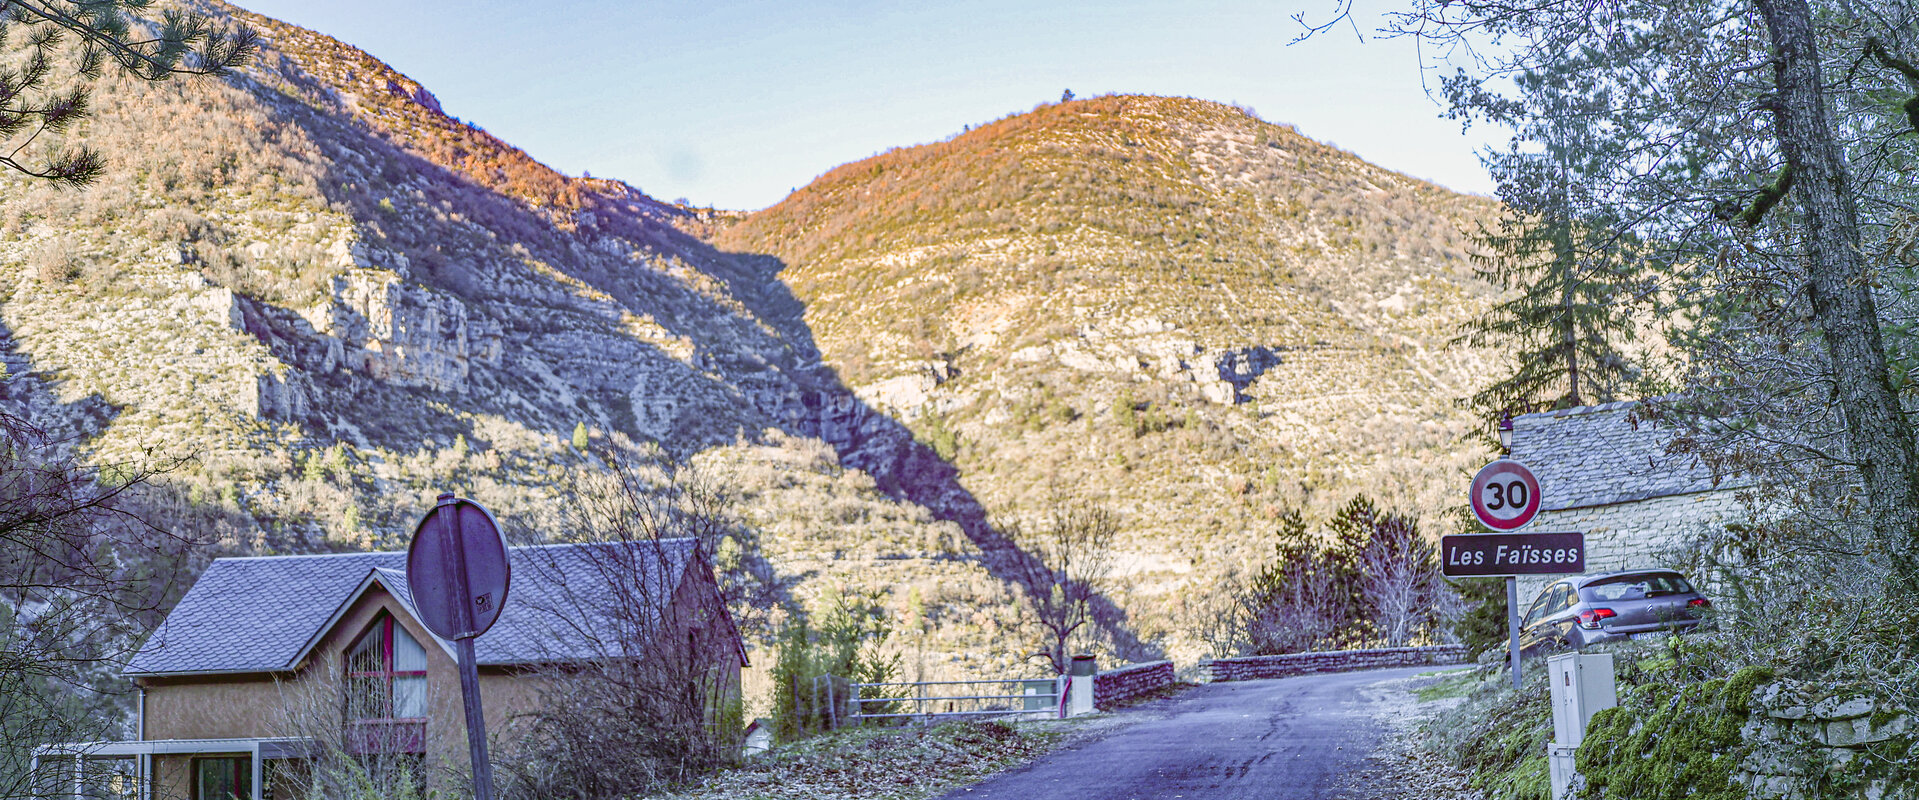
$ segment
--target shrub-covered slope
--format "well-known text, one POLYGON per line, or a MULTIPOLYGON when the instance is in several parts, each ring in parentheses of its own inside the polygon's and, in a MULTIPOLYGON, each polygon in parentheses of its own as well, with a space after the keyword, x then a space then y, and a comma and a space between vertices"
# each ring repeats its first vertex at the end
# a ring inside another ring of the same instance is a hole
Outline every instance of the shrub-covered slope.
POLYGON ((1459 443, 1471 424, 1453 403, 1477 378, 1479 354, 1444 346, 1459 320, 1482 305, 1487 288, 1470 280, 1462 233, 1488 204, 1391 173, 1227 106, 1175 98, 1111 97, 1039 108, 933 145, 904 149, 836 169, 774 208, 747 216, 664 204, 623 183, 562 176, 470 123, 446 115, 428 90, 364 52, 324 36, 225 6, 204 6, 262 29, 267 47, 247 69, 225 80, 95 80, 95 116, 74 130, 110 159, 101 183, 79 192, 0 174, 0 321, 5 325, 6 401, 98 461, 155 456, 191 459, 159 480, 179 519, 194 519, 225 553, 398 547, 438 491, 458 490, 528 528, 553 508, 571 473, 604 467, 572 446, 576 426, 592 448, 658 445, 726 475, 791 597, 885 589, 910 671, 1005 671, 1031 647, 1014 634, 1007 551, 984 522, 987 512, 1034 508, 1055 493, 1107 502, 1123 515, 1122 582, 1107 622, 1142 635, 1126 654, 1192 653, 1192 611, 1218 595, 1215 577, 1264 548, 1265 521, 1287 504, 1327 508, 1358 491, 1428 514, 1447 505, 1476 454, 1459 443))
POLYGON ((1482 451, 1472 419, 1457 404, 1485 375, 1485 354, 1448 345, 1461 322, 1483 309, 1491 290, 1472 276, 1469 235, 1493 204, 1381 169, 1234 107, 1177 97, 1111 96, 1039 107, 931 145, 900 149, 835 169, 776 205, 725 228, 714 239, 726 250, 776 255, 828 364, 866 399, 902 419, 961 468, 962 482, 991 507, 1034 506, 1055 490, 1103 499, 1124 511, 1135 619, 1150 628, 1179 625, 1177 606, 1215 589, 1212 578, 1251 550, 1265 556, 1269 519, 1288 505, 1325 510, 1360 491, 1431 520, 1456 500, 1482 451))

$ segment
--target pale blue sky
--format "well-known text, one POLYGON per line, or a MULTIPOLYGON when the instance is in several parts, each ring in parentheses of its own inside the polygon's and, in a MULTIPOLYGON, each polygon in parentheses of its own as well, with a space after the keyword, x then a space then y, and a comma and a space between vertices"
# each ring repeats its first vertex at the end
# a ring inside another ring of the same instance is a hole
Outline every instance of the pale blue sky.
MULTIPOLYGON (((563 172, 622 179, 659 198, 736 209, 761 209, 837 165, 896 147, 941 140, 975 125, 1056 100, 1067 87, 1082 97, 1116 92, 1180 95, 1250 106, 1269 121, 1295 124, 1304 135, 1337 145, 1375 163, 1463 191, 1488 194, 1491 186, 1474 153, 1489 134, 1464 134, 1422 90, 1416 50, 1405 40, 1359 42, 1348 27, 1287 47, 1299 29, 1293 13, 1327 14, 1333 2, 1071 2, 1040 0, 952 0, 928 2, 588 2, 584 0, 239 0, 251 10, 317 30, 366 50, 434 91, 448 114, 474 122, 563 172)), ((1360 30, 1370 34, 1388 3, 1361 3, 1360 30)))

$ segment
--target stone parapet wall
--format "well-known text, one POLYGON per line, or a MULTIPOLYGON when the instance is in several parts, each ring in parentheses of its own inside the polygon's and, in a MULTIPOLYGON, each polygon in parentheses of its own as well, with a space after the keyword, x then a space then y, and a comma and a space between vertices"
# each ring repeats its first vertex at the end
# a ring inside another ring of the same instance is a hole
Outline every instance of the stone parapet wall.
POLYGON ((1100 710, 1110 710, 1134 698, 1171 685, 1177 681, 1173 661, 1163 660, 1131 665, 1097 673, 1094 678, 1094 692, 1095 706, 1100 710))
POLYGON ((1199 664, 1200 679, 1207 682, 1218 682, 1278 678, 1318 673, 1353 671, 1390 667, 1461 664, 1467 661, 1468 651, 1464 645, 1442 645, 1436 646, 1312 652, 1294 654, 1217 659, 1199 664))
POLYGON ((1915 787, 1903 783, 1903 770, 1885 770, 1887 753, 1906 753, 1916 729, 1909 714, 1889 698, 1837 692, 1808 683, 1781 681, 1757 690, 1742 736, 1751 748, 1733 776, 1750 797, 1765 800, 1802 800, 1827 797, 1877 800, 1911 796, 1915 787))

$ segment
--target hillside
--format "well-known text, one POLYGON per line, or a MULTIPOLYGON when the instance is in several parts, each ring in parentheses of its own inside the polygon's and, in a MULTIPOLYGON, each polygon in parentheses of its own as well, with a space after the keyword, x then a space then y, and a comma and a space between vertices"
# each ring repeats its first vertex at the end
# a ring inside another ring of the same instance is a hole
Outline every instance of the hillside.
POLYGON ((756 528, 781 600, 804 605, 840 588, 892 588, 902 609, 912 586, 923 586, 922 620, 957 620, 920 639, 931 660, 979 659, 999 670, 1018 658, 977 647, 985 630, 1005 619, 1004 589, 957 530, 887 492, 841 459, 894 464, 887 448, 912 445, 906 429, 864 416, 797 326, 797 307, 764 258, 721 253, 690 233, 710 227, 714 214, 659 202, 627 184, 562 176, 473 125, 444 115, 430 92, 362 51, 309 31, 218 5, 262 30, 268 46, 250 66, 232 78, 146 83, 109 74, 94 82, 94 116, 72 132, 108 156, 108 174, 79 192, 0 173, 0 320, 4 320, 5 404, 98 462, 174 463, 141 501, 159 523, 206 542, 196 556, 400 548, 438 491, 454 490, 488 504, 517 537, 557 536, 570 521, 569 488, 617 458, 643 457, 656 447, 696 463, 739 501, 731 514, 756 528), (590 455, 571 446, 576 425, 586 428, 590 455), (842 553, 821 567, 815 553, 842 553))
POLYGON ((1380 168, 1229 106, 1180 98, 1113 96, 1038 107, 936 144, 894 151, 835 169, 779 204, 728 226, 714 239, 724 250, 776 254, 825 359, 864 398, 908 423, 961 469, 962 483, 991 508, 1033 507, 1056 489, 1100 498, 1125 513, 1132 580, 1128 607, 1143 626, 1179 625, 1184 601, 1207 593, 1215 576, 1264 555, 1268 519, 1289 506, 1324 512, 1359 491, 1437 523, 1483 455, 1473 422, 1455 403, 1487 374, 1483 354, 1447 345, 1461 322, 1483 309, 1491 290, 1472 276, 1466 232, 1493 212, 1492 201, 1460 195, 1380 168))
POLYGON ((1042 107, 954 137, 840 167, 763 213, 737 214, 665 204, 624 183, 562 176, 472 123, 446 116, 429 90, 351 45, 227 6, 203 6, 261 28, 268 46, 250 67, 226 80, 133 81, 109 74, 95 82, 95 116, 73 131, 110 159, 101 183, 77 192, 0 173, 0 309, 8 377, 1 403, 63 437, 93 462, 181 460, 143 501, 159 522, 207 541, 198 555, 396 548, 440 490, 486 502, 519 537, 559 536, 569 522, 569 489, 620 460, 658 451, 689 460, 736 498, 737 539, 763 558, 780 601, 805 606, 837 592, 881 591, 910 678, 1026 671, 1010 574, 1025 554, 998 536, 989 514, 1031 512, 1054 493, 1105 501, 1122 514, 1124 583, 1104 611, 1113 648, 1126 657, 1195 653, 1220 578, 1265 553, 1267 520, 1288 505, 1323 511, 1357 490, 1430 517, 1447 508, 1478 453, 1461 441, 1472 425, 1453 403, 1481 376, 1480 355, 1444 345, 1490 291, 1471 279, 1461 232, 1490 205, 1394 174, 1223 105, 1174 98, 1112 97, 1042 107))

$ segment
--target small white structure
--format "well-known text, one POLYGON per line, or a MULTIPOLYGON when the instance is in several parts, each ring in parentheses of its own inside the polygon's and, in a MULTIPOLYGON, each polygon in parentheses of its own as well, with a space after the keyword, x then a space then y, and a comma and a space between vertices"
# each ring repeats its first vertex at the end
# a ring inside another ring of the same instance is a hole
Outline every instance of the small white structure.
POLYGON ((1092 713, 1095 708, 1095 685, 1097 673, 1096 657, 1089 655, 1075 655, 1072 659, 1070 669, 1070 685, 1068 689, 1066 715, 1069 717, 1092 713))
POLYGON ((1591 719, 1597 712, 1618 705, 1612 654, 1563 653, 1549 657, 1547 661, 1555 740, 1547 745, 1552 799, 1566 798, 1581 783, 1576 769, 1574 756, 1591 719))
POLYGON ((769 720, 762 718, 756 718, 745 730, 743 739, 742 756, 748 758, 767 752, 771 748, 773 731, 769 720))

